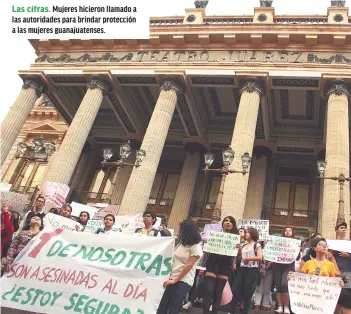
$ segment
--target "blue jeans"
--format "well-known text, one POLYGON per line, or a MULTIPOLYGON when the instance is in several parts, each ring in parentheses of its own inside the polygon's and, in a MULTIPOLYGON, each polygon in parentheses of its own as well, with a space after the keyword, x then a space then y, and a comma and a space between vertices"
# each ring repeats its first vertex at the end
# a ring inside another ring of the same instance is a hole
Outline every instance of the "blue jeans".
POLYGON ((179 314, 180 311, 182 306, 183 301, 190 290, 191 286, 184 282, 180 281, 175 284, 171 285, 170 285, 166 288, 163 295, 157 311, 157 314, 179 314))

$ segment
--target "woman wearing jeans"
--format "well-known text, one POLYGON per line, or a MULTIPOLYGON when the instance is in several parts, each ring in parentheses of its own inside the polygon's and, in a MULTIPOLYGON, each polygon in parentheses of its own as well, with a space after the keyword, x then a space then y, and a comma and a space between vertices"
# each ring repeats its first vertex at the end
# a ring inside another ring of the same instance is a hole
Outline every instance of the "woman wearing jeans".
MULTIPOLYGON (((295 261, 290 264, 285 264, 273 263, 272 267, 273 275, 273 280, 276 287, 277 292, 276 294, 278 307, 275 313, 280 314, 290 314, 289 306, 290 300, 289 301, 288 282, 287 278, 289 273, 295 271, 295 261)), ((282 236, 289 238, 294 238, 294 230, 288 226, 285 230, 282 236)))
POLYGON ((196 224, 191 220, 187 220, 180 223, 179 236, 179 244, 173 254, 173 263, 170 279, 164 283, 165 290, 158 308, 157 314, 178 314, 181 309, 183 301, 193 285, 196 268, 196 264, 202 253, 202 248, 200 243, 202 239, 198 232, 196 224))
MULTIPOLYGON (((259 263, 262 259, 262 249, 261 244, 257 242, 259 238, 259 234, 257 230, 253 228, 249 228, 246 232, 246 239, 247 243, 242 246, 238 255, 241 255, 241 262, 240 266, 236 280, 235 296, 238 301, 243 300, 244 305, 242 313, 244 314, 248 314, 249 310, 250 304, 251 299, 255 290, 257 280, 259 263)), ((236 309, 232 309, 232 314, 236 314, 236 309)), ((236 267, 236 258, 235 258, 233 267, 236 267)))

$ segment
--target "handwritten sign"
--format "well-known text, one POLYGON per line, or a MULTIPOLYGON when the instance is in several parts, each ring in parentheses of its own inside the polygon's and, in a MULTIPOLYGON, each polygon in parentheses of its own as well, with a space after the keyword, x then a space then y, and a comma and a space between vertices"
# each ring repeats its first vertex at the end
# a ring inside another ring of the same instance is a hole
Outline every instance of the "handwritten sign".
POLYGON ((333 314, 341 291, 340 280, 342 279, 338 278, 322 277, 300 273, 291 273, 289 282, 288 283, 289 292, 291 308, 294 313, 305 314, 333 314))
POLYGON ((170 277, 174 240, 170 237, 159 238, 149 237, 140 237, 136 242, 134 236, 119 234, 118 240, 114 237, 106 237, 85 233, 62 230, 54 230, 45 228, 35 239, 28 251, 13 263, 10 270, 1 280, 1 294, 2 306, 40 313, 106 313, 155 314, 164 291, 163 284, 170 277))
POLYGON ((9 210, 14 211, 20 213, 24 213, 25 206, 29 200, 28 195, 11 192, 6 192, 2 191, 1 193, 0 191, 1 202, 2 204, 6 204, 9 208, 9 210))
POLYGON ((92 219, 95 220, 103 220, 104 218, 107 214, 111 214, 114 216, 116 216, 117 213, 119 208, 119 205, 108 205, 108 206, 101 208, 95 213, 92 219))
POLYGON ((54 229, 61 229, 73 231, 76 231, 76 227, 80 230, 84 227, 79 223, 71 219, 51 213, 49 213, 45 215, 44 220, 44 226, 47 227, 54 229))
POLYGON ((65 200, 69 192, 70 188, 65 184, 54 182, 44 182, 41 187, 42 194, 47 201, 50 201, 58 207, 61 207, 65 202, 65 200))
POLYGON ((286 264, 293 263, 296 259, 300 251, 300 246, 301 242, 300 240, 283 237, 273 236, 268 236, 267 240, 268 242, 264 248, 264 256, 265 260, 277 263, 286 264))
MULTIPOLYGON (((97 229, 103 229, 104 227, 104 222, 100 220, 89 220, 87 223, 86 227, 84 231, 85 232, 91 233, 95 233, 97 229)), ((112 231, 116 232, 120 232, 122 231, 122 227, 120 225, 116 225, 116 224, 112 227, 112 231)))
POLYGON ((0 182, 0 191, 6 192, 10 191, 10 190, 12 186, 12 184, 4 183, 5 182, 0 182))
POLYGON ((211 232, 208 238, 206 243, 205 243, 203 251, 206 252, 213 253, 221 255, 234 256, 236 256, 238 251, 236 247, 240 240, 239 236, 234 234, 222 232, 211 232))
POLYGON ((246 229, 250 228, 254 228, 259 232, 260 238, 261 239, 266 241, 269 235, 269 220, 264 220, 244 219, 240 219, 238 222, 238 228, 242 228, 246 229))
POLYGON ((211 232, 220 232, 222 229, 222 225, 220 224, 206 224, 204 227, 203 233, 202 236, 203 239, 207 239, 210 236, 211 232))

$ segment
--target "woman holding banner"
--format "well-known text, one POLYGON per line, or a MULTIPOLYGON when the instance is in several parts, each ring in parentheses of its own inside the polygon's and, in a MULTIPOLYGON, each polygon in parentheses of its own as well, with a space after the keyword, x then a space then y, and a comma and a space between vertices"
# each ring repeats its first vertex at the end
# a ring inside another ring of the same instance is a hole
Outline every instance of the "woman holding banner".
POLYGON ((79 216, 78 221, 83 227, 81 230, 77 230, 77 226, 76 225, 76 230, 79 231, 83 232, 85 229, 87 224, 90 219, 90 215, 89 212, 85 211, 82 211, 79 216))
POLYGON ((104 228, 101 228, 97 229, 95 233, 98 234, 109 235, 109 234, 114 231, 112 229, 115 222, 115 216, 111 214, 107 214, 104 218, 104 228))
POLYGON ((164 283, 165 290, 158 308, 157 314, 178 314, 181 309, 183 301, 193 285, 197 261, 202 256, 201 237, 197 229, 196 223, 191 220, 187 220, 180 223, 179 234, 179 243, 173 254, 173 259, 171 275, 169 280, 164 283))
POLYGON ((17 235, 12 242, 7 254, 5 258, 2 260, 4 268, 4 273, 9 272, 11 264, 17 256, 23 249, 28 243, 33 238, 40 232, 43 227, 43 222, 41 216, 35 215, 31 217, 29 226, 24 227, 17 235))
MULTIPOLYGON (((211 303, 212 301, 212 314, 217 314, 220 306, 223 291, 226 284, 232 272, 233 264, 233 257, 229 256, 211 253, 208 259, 206 264, 206 268, 205 281, 206 287, 203 304, 203 314, 210 314, 210 309, 211 303)), ((228 216, 223 219, 222 224, 222 228, 223 232, 238 234, 238 231, 236 221, 232 216, 228 216)))
MULTIPOLYGON (((276 294, 278 307, 275 313, 280 314, 290 314, 289 306, 290 300, 289 301, 288 284, 288 276, 289 272, 293 272, 295 268, 295 261, 290 264, 273 263, 272 268, 273 276, 273 280, 276 287, 277 292, 276 294)), ((281 237, 294 238, 294 230, 288 226, 283 233, 281 237)))

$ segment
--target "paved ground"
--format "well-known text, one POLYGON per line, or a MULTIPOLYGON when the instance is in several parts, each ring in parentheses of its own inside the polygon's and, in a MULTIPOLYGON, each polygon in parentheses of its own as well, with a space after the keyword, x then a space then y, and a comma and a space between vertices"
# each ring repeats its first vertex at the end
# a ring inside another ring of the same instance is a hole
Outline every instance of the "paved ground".
MULTIPOLYGON (((183 313, 196 314, 202 314, 202 310, 199 308, 191 308, 193 309, 186 311, 185 309, 183 313)), ((274 311, 257 311, 253 310, 248 313, 250 314, 274 314, 274 311)), ((229 314, 229 311, 225 311, 223 312, 218 312, 221 314, 229 314)), ((237 314, 240 314, 240 312, 237 312, 237 314)))

